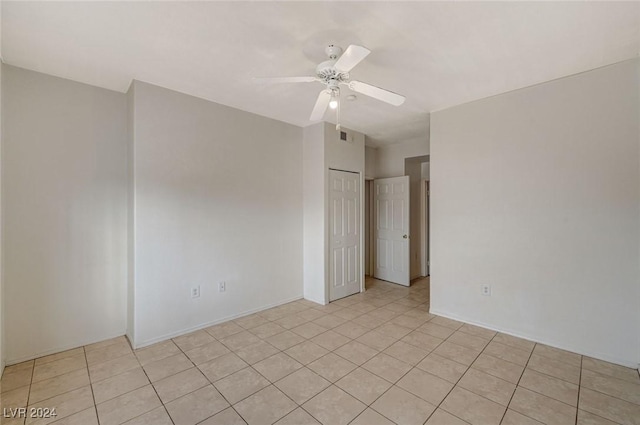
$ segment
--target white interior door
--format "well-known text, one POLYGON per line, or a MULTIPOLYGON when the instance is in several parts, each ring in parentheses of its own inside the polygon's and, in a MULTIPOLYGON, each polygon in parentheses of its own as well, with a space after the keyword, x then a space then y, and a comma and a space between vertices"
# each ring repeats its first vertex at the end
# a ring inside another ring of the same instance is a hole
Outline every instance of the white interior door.
POLYGON ((402 285, 409 286, 410 278, 409 231, 409 176, 393 177, 395 178, 378 179, 374 181, 374 193, 376 254, 375 271, 374 276, 379 279, 385 280, 402 285))
POLYGON ((360 196, 360 174, 334 170, 329 170, 329 198, 330 206, 329 216, 330 284, 329 297, 331 301, 351 295, 360 291, 361 283, 360 260, 361 239, 360 196))

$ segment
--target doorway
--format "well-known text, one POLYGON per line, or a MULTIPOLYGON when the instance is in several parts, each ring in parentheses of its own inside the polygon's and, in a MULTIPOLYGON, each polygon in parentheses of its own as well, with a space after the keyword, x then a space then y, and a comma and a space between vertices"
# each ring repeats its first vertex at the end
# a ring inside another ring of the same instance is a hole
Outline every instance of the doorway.
POLYGON ((360 177, 359 173, 329 169, 329 176, 329 300, 333 301, 360 292, 361 288, 361 248, 360 177))
POLYGON ((364 271, 366 276, 408 286, 410 281, 430 275, 429 218, 430 201, 429 196, 429 155, 405 158, 405 176, 371 180, 366 180, 364 188, 364 245, 364 271), (397 199, 393 200, 389 195, 393 192, 397 199), (398 235, 390 236, 394 231, 398 235), (387 223, 390 219, 395 223, 387 223), (391 228, 393 232, 387 232, 391 228))

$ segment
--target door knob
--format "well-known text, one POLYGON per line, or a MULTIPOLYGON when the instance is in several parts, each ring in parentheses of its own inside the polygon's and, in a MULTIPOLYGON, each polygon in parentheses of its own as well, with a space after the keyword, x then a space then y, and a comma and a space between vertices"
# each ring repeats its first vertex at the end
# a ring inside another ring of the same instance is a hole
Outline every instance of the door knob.
POLYGON ((408 235, 404 234, 406 235, 403 235, 403 238, 406 239, 408 238, 408 235))

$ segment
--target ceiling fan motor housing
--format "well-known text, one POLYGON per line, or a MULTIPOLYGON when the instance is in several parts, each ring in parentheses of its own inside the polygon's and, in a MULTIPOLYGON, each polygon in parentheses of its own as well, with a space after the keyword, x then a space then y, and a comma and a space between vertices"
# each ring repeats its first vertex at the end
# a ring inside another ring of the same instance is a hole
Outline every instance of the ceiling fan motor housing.
POLYGON ((329 59, 319 64, 316 68, 316 74, 319 79, 330 88, 337 88, 339 83, 349 81, 349 73, 339 71, 335 69, 335 63, 337 62, 337 58, 342 55, 343 50, 340 46, 329 45, 325 50, 326 54, 328 55, 329 59))

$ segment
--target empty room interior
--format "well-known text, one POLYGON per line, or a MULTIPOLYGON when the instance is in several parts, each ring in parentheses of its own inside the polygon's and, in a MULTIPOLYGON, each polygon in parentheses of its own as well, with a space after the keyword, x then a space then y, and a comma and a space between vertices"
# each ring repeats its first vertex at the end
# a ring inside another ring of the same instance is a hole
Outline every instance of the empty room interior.
POLYGON ((24 1, 0 1, 0 424, 121 425, 640 425, 640 2, 518 2, 24 1))

